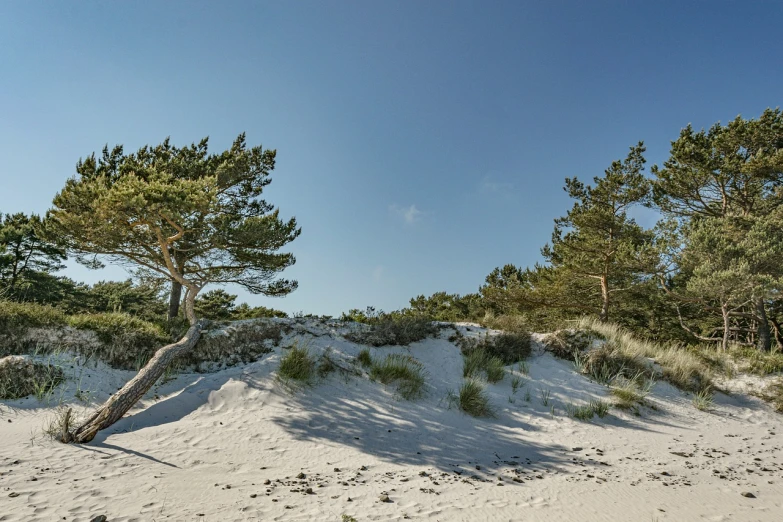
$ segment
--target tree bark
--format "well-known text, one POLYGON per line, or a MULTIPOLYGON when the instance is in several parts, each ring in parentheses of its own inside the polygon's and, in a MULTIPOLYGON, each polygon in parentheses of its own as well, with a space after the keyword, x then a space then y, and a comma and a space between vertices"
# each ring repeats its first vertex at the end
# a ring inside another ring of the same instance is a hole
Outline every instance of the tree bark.
POLYGON ((759 298, 754 301, 754 304, 759 322, 757 328, 757 341, 756 346, 759 351, 768 352, 771 350, 771 341, 772 343, 770 327, 765 308, 765 304, 763 298, 759 298))
POLYGON ((170 293, 168 316, 169 321, 177 318, 179 313, 179 309, 181 301, 182 291, 182 284, 177 281, 172 281, 170 293))
POLYGON ((730 331, 730 317, 727 304, 724 304, 721 308, 722 312, 724 329, 721 345, 721 349, 725 352, 728 348, 730 331))
POLYGON ((63 436, 65 442, 86 443, 91 441, 98 431, 107 428, 122 418, 125 414, 155 383, 174 359, 187 352, 195 346, 201 335, 202 323, 196 323, 191 326, 185 335, 180 341, 160 348, 146 366, 140 370, 138 374, 121 389, 113 395, 80 426, 67 437, 63 436))
POLYGON ((601 311, 599 315, 599 320, 602 322, 607 322, 609 317, 609 295, 608 280, 607 276, 602 276, 600 280, 601 285, 602 305, 601 311))

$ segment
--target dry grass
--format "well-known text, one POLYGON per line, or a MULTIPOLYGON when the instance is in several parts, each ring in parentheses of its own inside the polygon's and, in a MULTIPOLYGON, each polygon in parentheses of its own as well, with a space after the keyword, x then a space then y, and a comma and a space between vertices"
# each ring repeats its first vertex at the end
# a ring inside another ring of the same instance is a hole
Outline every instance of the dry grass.
POLYGON ((578 328, 594 330, 605 338, 611 345, 611 353, 620 359, 621 363, 633 365, 644 358, 650 359, 660 366, 662 379, 682 389, 697 392, 713 386, 713 371, 705 361, 694 352, 679 345, 667 346, 652 342, 638 339, 622 328, 616 325, 604 323, 588 318, 582 318, 578 324, 578 328))

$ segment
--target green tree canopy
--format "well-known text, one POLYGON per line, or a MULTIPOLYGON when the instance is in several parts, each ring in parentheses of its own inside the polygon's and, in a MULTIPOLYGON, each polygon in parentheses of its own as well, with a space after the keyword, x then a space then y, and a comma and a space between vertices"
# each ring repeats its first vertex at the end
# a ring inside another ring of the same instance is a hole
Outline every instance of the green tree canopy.
POLYGON ((67 258, 64 250, 46 238, 47 223, 35 214, 16 213, 11 215, 0 216, 0 293, 11 299, 22 300, 37 300, 33 283, 47 281, 52 277, 47 275, 64 268, 63 261, 67 258))
POLYGON ((277 278, 278 274, 295 262, 293 254, 277 252, 301 233, 295 220, 282 221, 277 210, 260 198, 263 188, 271 181, 269 174, 274 167, 275 151, 257 147, 247 148, 244 134, 237 138, 230 149, 218 154, 208 154, 207 139, 188 147, 176 148, 167 140, 155 147, 142 147, 138 152, 126 155, 121 147, 105 148, 99 160, 93 155, 77 164, 77 173, 55 197, 50 215, 54 230, 71 250, 94 262, 104 259, 129 265, 140 274, 176 281, 185 288, 186 314, 192 325, 196 322, 194 304, 196 296, 207 283, 236 284, 254 293, 276 296, 286 295, 297 287, 296 282, 277 278))
MULTIPOLYGON (((600 292, 600 307, 599 318, 605 322, 609 316, 610 296, 629 287, 645 272, 650 261, 647 249, 652 239, 651 233, 641 228, 627 213, 630 208, 645 201, 649 194, 649 185, 643 174, 645 148, 641 142, 632 148, 625 160, 613 162, 603 177, 594 177, 594 186, 587 186, 576 178, 566 178, 565 191, 576 201, 566 216, 556 219, 551 243, 542 248, 542 255, 556 271, 556 276, 561 279, 593 280, 600 292)), ((580 299, 577 294, 570 299, 580 299)))

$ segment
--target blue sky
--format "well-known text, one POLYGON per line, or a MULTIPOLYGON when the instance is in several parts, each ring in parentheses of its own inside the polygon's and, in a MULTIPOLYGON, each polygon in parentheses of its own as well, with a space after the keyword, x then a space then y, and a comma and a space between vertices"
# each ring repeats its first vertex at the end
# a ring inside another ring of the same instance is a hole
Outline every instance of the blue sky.
MULTIPOLYGON (((783 92, 783 45, 780 40, 783 3, 774 1, 738 2, 567 2, 291 1, 265 2, 0 2, 0 212, 45 212, 79 158, 118 142, 130 150, 170 138, 181 145, 209 136, 212 149, 223 150, 243 130, 251 143, 278 150, 278 164, 265 198, 280 208, 282 216, 296 216, 304 231, 291 247, 299 262, 285 275, 300 280, 300 290, 281 300, 241 293, 241 299, 286 310, 336 315, 350 308, 372 305, 388 310, 401 308, 416 294, 475 292, 491 269, 509 262, 525 266, 540 260, 539 248, 550 238, 554 220, 572 206, 562 188, 566 175, 590 181, 641 139, 647 144, 648 166, 665 160, 669 143, 688 122, 699 128, 737 116, 756 117, 767 107, 780 105, 783 92)), ((78 280, 125 279, 122 268, 96 272, 72 264, 65 274, 78 280)), ((639 220, 651 226, 655 215, 640 211, 639 220)))

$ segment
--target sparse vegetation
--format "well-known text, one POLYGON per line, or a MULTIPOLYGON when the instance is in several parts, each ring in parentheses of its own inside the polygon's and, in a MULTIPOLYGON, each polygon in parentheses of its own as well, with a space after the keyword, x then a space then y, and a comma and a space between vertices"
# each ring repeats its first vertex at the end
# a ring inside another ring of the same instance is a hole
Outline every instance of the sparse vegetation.
POLYGON ((466 379, 460 387, 457 395, 451 393, 449 397, 449 402, 455 405, 462 411, 474 417, 493 417, 497 414, 490 402, 483 385, 480 381, 473 379, 466 379))
POLYGON ((540 396, 542 404, 545 407, 549 405, 551 397, 551 390, 547 389, 540 389, 540 396))
POLYGON ((713 393, 710 389, 706 388, 694 394, 692 401, 693 405, 698 409, 702 411, 708 411, 712 409, 714 402, 713 393))
POLYGON ((396 383, 396 389, 400 396, 407 400, 414 400, 424 395, 425 371, 421 363, 411 356, 402 354, 388 354, 382 361, 373 361, 370 371, 370 377, 386 385, 396 383))
POLYGON ((591 420, 596 415, 603 419, 608 413, 609 406, 606 402, 599 400, 591 400, 588 404, 579 406, 568 403, 565 407, 567 414, 572 417, 581 420, 591 420))
POLYGON ((524 379, 518 375, 514 374, 511 379, 511 383, 512 391, 513 394, 516 394, 519 389, 525 385, 524 379))
POLYGON ((640 373, 634 378, 630 379, 623 377, 614 380, 610 388, 610 392, 616 399, 615 405, 620 408, 625 409, 629 409, 633 408, 638 404, 644 404, 644 400, 647 395, 654 384, 654 380, 645 378, 644 374, 640 373))
POLYGON ((357 357, 357 360, 362 367, 366 368, 370 368, 372 365, 372 358, 370 352, 370 350, 365 348, 360 351, 357 357))

